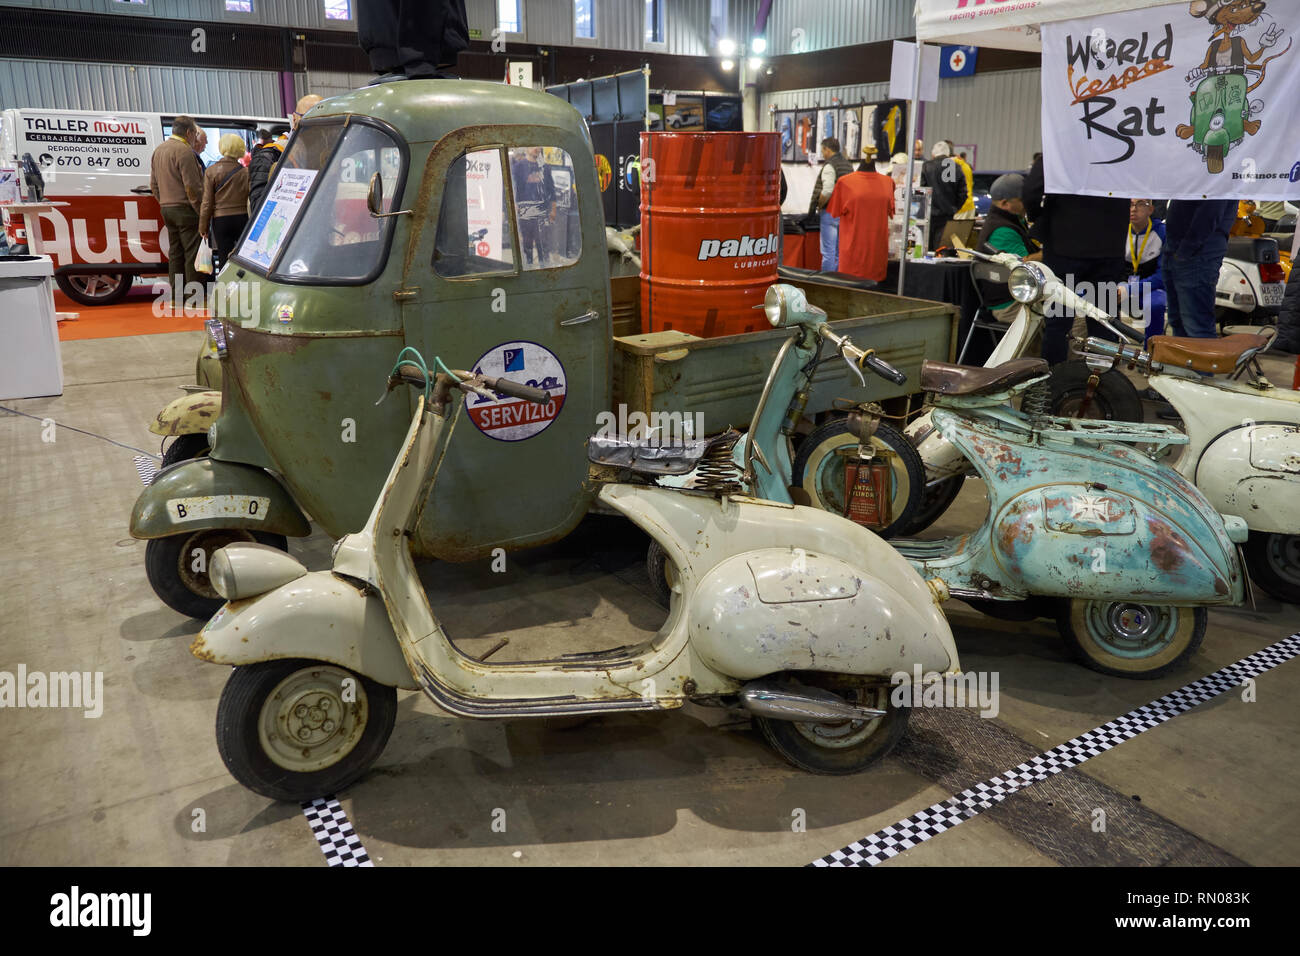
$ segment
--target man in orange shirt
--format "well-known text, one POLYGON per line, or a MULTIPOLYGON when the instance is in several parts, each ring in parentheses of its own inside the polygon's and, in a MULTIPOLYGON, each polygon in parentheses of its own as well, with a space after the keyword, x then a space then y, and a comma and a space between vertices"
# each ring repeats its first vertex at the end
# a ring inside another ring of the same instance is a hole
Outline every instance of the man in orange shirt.
POLYGON ((879 282, 885 280, 888 262, 888 237, 889 221, 895 211, 895 185, 891 177, 875 171, 859 171, 841 177, 836 183, 827 212, 840 219, 838 268, 840 272, 879 282))

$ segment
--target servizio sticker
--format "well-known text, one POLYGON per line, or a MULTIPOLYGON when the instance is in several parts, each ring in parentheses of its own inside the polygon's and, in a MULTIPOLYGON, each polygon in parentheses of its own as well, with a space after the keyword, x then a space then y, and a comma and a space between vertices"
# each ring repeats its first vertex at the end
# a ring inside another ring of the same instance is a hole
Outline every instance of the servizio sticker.
POLYGON ((499 377, 548 391, 551 396, 550 402, 544 405, 506 396, 491 399, 472 395, 467 398, 467 412, 474 425, 488 437, 503 441, 520 441, 533 437, 546 429, 558 417, 563 405, 567 386, 564 368, 557 356, 545 347, 531 341, 514 341, 495 346, 483 354, 474 365, 474 371, 492 377, 499 377))
POLYGON ((169 499, 167 505, 171 523, 178 524, 207 518, 228 517, 248 518, 259 521, 264 520, 269 509, 270 499, 266 497, 243 495, 217 495, 169 499))

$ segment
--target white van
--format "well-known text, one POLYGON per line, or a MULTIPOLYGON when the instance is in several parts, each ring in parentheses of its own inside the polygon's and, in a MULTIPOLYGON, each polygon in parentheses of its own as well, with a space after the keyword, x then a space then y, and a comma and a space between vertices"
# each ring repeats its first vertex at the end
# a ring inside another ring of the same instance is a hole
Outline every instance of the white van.
MULTIPOLYGON (((56 282, 66 295, 85 306, 116 303, 130 291, 134 277, 167 274, 167 241, 159 207, 149 190, 152 151, 169 135, 174 114, 23 109, 6 109, 0 116, 0 167, 16 167, 23 199, 33 199, 32 177, 21 172, 26 157, 44 180, 44 199, 69 204, 40 215, 42 244, 54 261, 56 282)), ((194 115, 209 139, 203 157, 205 165, 217 160, 220 137, 230 131, 242 135, 251 151, 258 128, 268 128, 278 135, 291 126, 286 118, 194 115)), ((3 215, 9 245, 26 245, 22 217, 3 215)))

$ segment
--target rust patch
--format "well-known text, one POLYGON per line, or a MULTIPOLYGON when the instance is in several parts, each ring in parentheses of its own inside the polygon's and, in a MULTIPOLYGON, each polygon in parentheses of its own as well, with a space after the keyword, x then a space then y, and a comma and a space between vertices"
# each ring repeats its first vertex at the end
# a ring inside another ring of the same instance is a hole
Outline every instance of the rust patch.
POLYGON ((201 635, 195 637, 189 648, 192 655, 201 661, 210 662, 215 662, 215 656, 212 651, 208 649, 202 639, 201 635))
POLYGON ((1165 522, 1153 518, 1148 520, 1148 527, 1152 534, 1151 557, 1156 567, 1163 571, 1171 572, 1180 568, 1185 561, 1189 548, 1186 540, 1165 522))

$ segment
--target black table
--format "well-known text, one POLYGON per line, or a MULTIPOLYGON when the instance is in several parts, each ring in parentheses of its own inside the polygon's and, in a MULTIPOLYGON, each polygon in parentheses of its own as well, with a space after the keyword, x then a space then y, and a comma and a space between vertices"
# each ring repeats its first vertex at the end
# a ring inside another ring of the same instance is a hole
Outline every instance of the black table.
MULTIPOLYGON (((969 260, 937 259, 932 261, 909 260, 902 294, 908 297, 948 303, 958 306, 961 310, 957 348, 959 353, 980 303, 978 295, 970 274, 971 264, 969 260)), ((965 360, 966 364, 981 365, 992 352, 993 344, 989 335, 980 332, 972 342, 965 360)), ((885 281, 880 284, 880 291, 894 293, 898 290, 899 261, 890 260, 885 281)))

